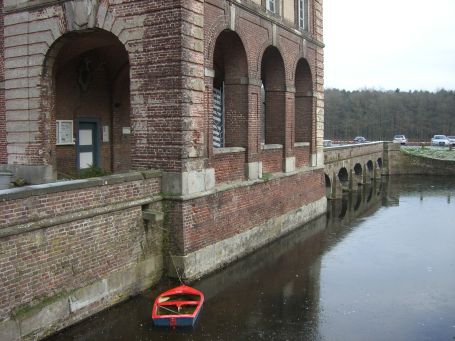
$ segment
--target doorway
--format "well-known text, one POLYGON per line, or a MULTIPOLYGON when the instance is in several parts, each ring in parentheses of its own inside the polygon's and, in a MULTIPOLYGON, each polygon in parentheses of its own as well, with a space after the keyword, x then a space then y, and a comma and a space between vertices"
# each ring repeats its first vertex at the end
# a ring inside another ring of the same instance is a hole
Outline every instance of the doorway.
POLYGON ((94 121, 89 121, 81 120, 78 122, 77 143, 77 165, 80 170, 89 168, 93 166, 99 167, 99 143, 98 122, 94 121))

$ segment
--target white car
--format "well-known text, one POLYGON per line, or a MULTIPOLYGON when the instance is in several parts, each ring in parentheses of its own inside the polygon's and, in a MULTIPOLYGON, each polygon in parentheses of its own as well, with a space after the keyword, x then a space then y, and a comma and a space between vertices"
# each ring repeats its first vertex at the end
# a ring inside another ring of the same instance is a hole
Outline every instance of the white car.
POLYGON ((402 145, 406 145, 408 141, 407 140, 405 136, 406 135, 395 135, 393 139, 393 143, 398 143, 402 145))
POLYGON ((448 139, 445 135, 434 135, 432 139, 431 140, 431 145, 434 146, 449 146, 450 144, 449 140, 448 139))
POLYGON ((455 145, 455 136, 447 136, 447 137, 449 141, 450 145, 455 145))

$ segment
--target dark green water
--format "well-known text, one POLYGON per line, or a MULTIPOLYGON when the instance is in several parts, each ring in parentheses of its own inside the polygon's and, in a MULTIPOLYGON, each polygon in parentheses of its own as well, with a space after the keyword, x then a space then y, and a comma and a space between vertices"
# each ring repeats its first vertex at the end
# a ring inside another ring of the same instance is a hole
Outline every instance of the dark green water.
POLYGON ((207 296, 204 308, 194 330, 155 329, 151 320, 151 304, 158 293, 176 284, 165 281, 155 288, 95 316, 54 336, 50 340, 455 340, 455 178, 400 178, 370 186, 341 200, 329 202, 328 214, 306 225, 289 235, 215 274, 192 284, 207 296))

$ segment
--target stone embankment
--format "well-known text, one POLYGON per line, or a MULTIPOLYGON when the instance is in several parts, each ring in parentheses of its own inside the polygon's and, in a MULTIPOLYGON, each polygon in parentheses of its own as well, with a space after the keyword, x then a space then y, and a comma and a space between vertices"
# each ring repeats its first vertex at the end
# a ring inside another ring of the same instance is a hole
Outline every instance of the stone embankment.
POLYGON ((455 160, 450 160, 438 159, 421 155, 416 155, 406 152, 406 149, 402 148, 396 144, 389 144, 389 175, 433 175, 444 176, 455 175, 455 160))

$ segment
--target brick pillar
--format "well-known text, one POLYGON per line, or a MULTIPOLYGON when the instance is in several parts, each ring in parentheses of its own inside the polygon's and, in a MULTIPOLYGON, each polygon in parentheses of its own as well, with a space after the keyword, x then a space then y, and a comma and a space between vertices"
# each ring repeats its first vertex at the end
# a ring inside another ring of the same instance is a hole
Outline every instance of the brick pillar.
POLYGON ((248 120, 248 142, 246 166, 246 172, 247 178, 253 180, 262 177, 262 162, 260 161, 261 145, 260 127, 261 119, 261 81, 258 79, 252 79, 250 78, 248 83, 248 114, 249 112, 248 120))

